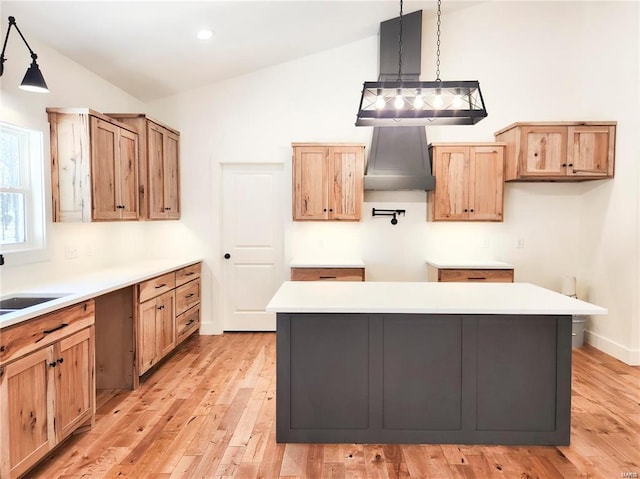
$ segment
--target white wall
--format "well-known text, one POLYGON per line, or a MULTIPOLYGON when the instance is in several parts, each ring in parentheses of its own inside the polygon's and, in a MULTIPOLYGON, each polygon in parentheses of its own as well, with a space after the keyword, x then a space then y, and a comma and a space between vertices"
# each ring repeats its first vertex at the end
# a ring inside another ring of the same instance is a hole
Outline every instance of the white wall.
MULTIPOLYGON (((515 121, 592 120, 618 120, 616 180, 587 183, 564 183, 506 184, 504 223, 427 223, 424 192, 366 192, 363 219, 360 223, 296 223, 286 222, 286 259, 302 254, 358 254, 365 260, 368 280, 426 280, 424 260, 431 255, 480 256, 511 262, 516 266, 516 281, 532 282, 559 291, 562 275, 577 276, 580 296, 611 309, 609 316, 591 323, 592 332, 617 347, 608 351, 623 360, 637 362, 638 348, 638 278, 638 139, 638 3, 632 2, 489 2, 443 15, 441 78, 445 79, 479 79, 490 116, 475 126, 428 127, 428 141, 493 141, 493 132, 515 121), (407 213, 394 228, 387 220, 366 215, 371 207, 405 208, 407 213), (524 248, 515 248, 517 239, 524 240, 524 248)), ((183 170, 190 189, 182 194, 185 204, 200 204, 187 223, 205 243, 214 276, 214 301, 219 302, 220 255, 219 204, 221 162, 284 162, 287 174, 291 172, 291 142, 313 141, 370 143, 371 129, 353 127, 362 82, 377 78, 377 38, 371 38, 149 104, 150 110, 171 118, 183 132, 183 170)), ((435 79, 435 20, 424 18, 423 79, 435 79)), ((220 331, 220 319, 217 315, 204 330, 220 331)))
MULTIPOLYGON (((35 286, 49 278, 60 277, 127 262, 170 254, 180 256, 179 245, 195 243, 193 236, 182 222, 115 222, 84 224, 80 223, 51 223, 50 151, 49 146, 49 126, 45 109, 49 107, 88 107, 98 111, 145 112, 145 105, 116 87, 33 38, 28 39, 31 46, 38 55, 38 62, 50 90, 49 94, 39 94, 22 91, 18 87, 30 62, 28 51, 14 32, 11 37, 7 49, 5 67, 0 86, 0 116, 3 121, 43 133, 43 159, 45 170, 47 237, 47 248, 41 255, 32 255, 30 263, 19 263, 14 254, 5 254, 6 264, 0 268, 2 294, 6 294, 28 286, 35 286), (77 258, 65 260, 65 249, 68 245, 78 252, 77 258)), ((190 252, 197 254, 197 250, 192 248, 190 252)))

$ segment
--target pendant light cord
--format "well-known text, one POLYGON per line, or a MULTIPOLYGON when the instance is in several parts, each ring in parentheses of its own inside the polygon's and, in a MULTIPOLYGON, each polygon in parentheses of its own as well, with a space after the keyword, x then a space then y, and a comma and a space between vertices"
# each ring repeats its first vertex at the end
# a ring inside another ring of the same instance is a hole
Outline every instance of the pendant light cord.
POLYGON ((441 82, 440 75, 440 48, 441 18, 441 0, 438 0, 437 7, 437 49, 436 56, 437 54, 436 65, 436 81, 441 82))
POLYGON ((403 0, 400 0, 400 17, 399 40, 399 58, 398 79, 399 82, 402 78, 401 79, 402 72, 402 49, 403 43, 402 45, 403 29, 403 0))

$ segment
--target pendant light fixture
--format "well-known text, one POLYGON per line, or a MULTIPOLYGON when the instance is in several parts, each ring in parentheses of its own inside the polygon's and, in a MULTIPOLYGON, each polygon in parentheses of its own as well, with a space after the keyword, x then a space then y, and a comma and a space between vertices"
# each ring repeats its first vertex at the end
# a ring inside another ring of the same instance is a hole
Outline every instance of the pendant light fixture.
POLYGON ((478 81, 441 81, 440 76, 440 48, 441 0, 437 4, 437 30, 436 81, 424 82, 413 80, 403 80, 402 64, 403 20, 403 0, 400 0, 399 35, 398 47, 399 55, 397 81, 364 82, 359 109, 355 126, 411 126, 434 125, 472 125, 486 117, 487 113, 478 81))
POLYGON ((49 92, 47 85, 36 61, 37 56, 30 47, 17 25, 14 17, 8 16, 9 26, 5 37, 1 55, 0 56, 0 76, 2 76, 4 70, 5 52, 11 28, 14 27, 29 50, 32 60, 32 62, 27 71, 23 79, 19 88, 29 91, 45 93, 49 92))

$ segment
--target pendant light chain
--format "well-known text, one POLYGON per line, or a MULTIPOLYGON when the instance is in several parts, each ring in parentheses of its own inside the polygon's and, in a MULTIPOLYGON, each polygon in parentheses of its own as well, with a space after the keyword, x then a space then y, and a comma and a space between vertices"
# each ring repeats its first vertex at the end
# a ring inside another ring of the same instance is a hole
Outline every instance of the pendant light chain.
POLYGON ((398 76, 398 80, 401 80, 402 70, 402 51, 403 21, 403 0, 400 0, 400 17, 399 40, 399 61, 398 76))
POLYGON ((441 18, 441 0, 438 0, 437 13, 437 50, 436 55, 437 53, 436 66, 436 81, 441 81, 440 76, 440 40, 441 18))

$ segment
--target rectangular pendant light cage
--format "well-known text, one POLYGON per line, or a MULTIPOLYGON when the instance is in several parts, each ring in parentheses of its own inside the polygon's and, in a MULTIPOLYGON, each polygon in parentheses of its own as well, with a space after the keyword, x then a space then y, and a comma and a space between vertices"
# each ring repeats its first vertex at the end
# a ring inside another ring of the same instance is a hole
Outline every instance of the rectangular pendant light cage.
POLYGON ((435 81, 431 82, 409 81, 364 82, 356 126, 404 126, 437 125, 473 125, 486 117, 487 113, 478 81, 435 81))

